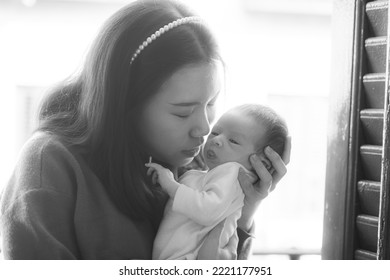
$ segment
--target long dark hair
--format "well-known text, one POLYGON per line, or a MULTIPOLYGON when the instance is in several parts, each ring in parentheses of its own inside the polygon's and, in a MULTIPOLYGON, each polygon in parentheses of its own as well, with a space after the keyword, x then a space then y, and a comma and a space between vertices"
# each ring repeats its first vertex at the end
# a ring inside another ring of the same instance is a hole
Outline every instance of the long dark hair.
POLYGON ((159 190, 150 187, 150 183, 146 177, 144 164, 147 160, 147 154, 138 138, 136 127, 140 112, 148 101, 174 72, 189 64, 208 63, 220 59, 214 39, 204 23, 187 23, 174 28, 156 39, 130 64, 131 57, 139 46, 146 38, 165 25, 177 19, 194 15, 189 10, 177 2, 169 1, 155 1, 151 0, 134 2, 117 11, 104 25, 93 44, 80 73, 54 89, 41 106, 39 130, 48 132, 59 138, 67 145, 79 149, 103 184, 117 207, 126 215, 134 219, 148 219, 158 224, 165 200, 159 190))

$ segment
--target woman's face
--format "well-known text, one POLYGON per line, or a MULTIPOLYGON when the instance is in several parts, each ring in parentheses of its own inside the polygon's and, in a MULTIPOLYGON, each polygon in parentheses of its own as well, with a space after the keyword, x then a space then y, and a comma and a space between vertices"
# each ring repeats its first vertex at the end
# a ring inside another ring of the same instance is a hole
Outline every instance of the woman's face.
POLYGON ((141 137, 147 150, 154 160, 164 163, 169 167, 173 168, 185 165, 191 162, 199 152, 206 137, 210 131, 210 126, 214 119, 215 115, 215 103, 221 88, 221 71, 219 63, 209 64, 194 65, 182 68, 175 73, 163 84, 159 90, 149 102, 141 114, 140 119, 141 137))

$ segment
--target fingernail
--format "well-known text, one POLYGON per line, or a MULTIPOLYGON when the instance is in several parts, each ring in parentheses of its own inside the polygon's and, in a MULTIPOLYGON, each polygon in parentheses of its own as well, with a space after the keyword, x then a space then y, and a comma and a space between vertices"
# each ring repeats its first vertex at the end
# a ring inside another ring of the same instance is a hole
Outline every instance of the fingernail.
POLYGON ((251 154, 250 159, 252 162, 256 162, 258 159, 259 158, 255 155, 252 155, 251 154))
POLYGON ((265 151, 268 155, 271 151, 271 149, 268 145, 265 149, 265 151))

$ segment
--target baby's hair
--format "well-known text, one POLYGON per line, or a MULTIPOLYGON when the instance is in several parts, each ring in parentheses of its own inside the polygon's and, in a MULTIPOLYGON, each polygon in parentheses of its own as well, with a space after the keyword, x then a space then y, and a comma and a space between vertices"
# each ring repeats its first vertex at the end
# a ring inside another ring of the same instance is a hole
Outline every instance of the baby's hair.
POLYGON ((257 148, 257 154, 262 154, 265 147, 269 146, 282 157, 285 145, 288 134, 288 130, 286 122, 271 108, 263 105, 257 104, 244 104, 233 108, 234 110, 238 110, 249 116, 253 118, 256 123, 259 123, 265 127, 266 131, 265 140, 259 141, 259 144, 257 148))

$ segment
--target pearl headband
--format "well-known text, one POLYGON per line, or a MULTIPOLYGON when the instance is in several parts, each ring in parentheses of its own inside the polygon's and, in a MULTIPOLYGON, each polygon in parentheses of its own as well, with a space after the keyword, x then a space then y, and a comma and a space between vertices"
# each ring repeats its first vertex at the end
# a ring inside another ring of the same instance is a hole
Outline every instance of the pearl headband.
POLYGON ((157 31, 148 37, 137 49, 133 55, 131 59, 130 64, 131 65, 135 59, 145 47, 146 47, 160 36, 165 33, 171 29, 183 24, 185 24, 191 22, 201 21, 201 18, 194 16, 190 16, 192 17, 186 17, 179 19, 176 20, 162 27, 157 31))

